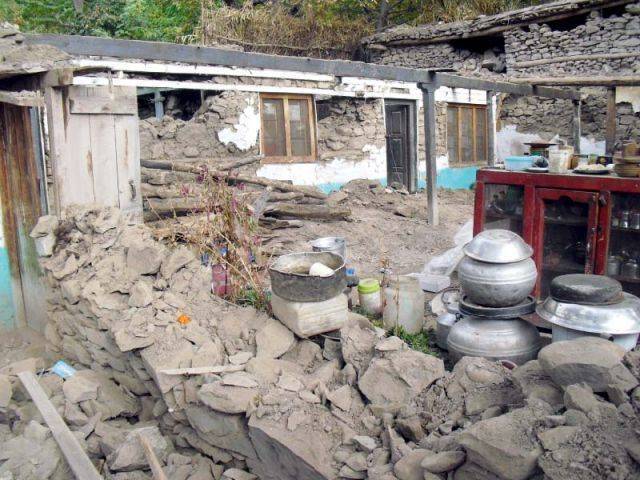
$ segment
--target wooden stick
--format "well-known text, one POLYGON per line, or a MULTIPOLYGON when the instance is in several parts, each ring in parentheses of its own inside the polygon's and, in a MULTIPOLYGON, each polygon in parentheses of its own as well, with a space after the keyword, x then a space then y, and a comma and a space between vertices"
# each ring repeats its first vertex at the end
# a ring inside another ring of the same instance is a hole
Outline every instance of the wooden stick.
POLYGON ((158 372, 165 375, 200 375, 210 373, 216 374, 221 373, 237 372, 245 369, 245 365, 234 365, 221 365, 197 367, 187 367, 161 370, 158 372))
POLYGON ((581 76, 559 77, 512 77, 508 79, 512 83, 523 83, 535 85, 564 86, 640 86, 640 75, 628 76, 581 76))
POLYGON ((348 220, 351 215, 351 211, 348 207, 342 206, 314 205, 291 204, 281 203, 267 206, 264 212, 265 216, 269 216, 279 218, 299 218, 321 220, 348 220))
POLYGON ((153 168, 183 172, 202 174, 206 171, 212 177, 227 181, 229 183, 245 183, 269 187, 285 192, 298 192, 313 198, 326 199, 327 195, 320 191, 312 187, 304 186, 297 186, 286 182, 241 174, 231 174, 227 172, 212 170, 206 170, 201 166, 180 164, 167 161, 159 161, 141 160, 141 166, 149 168, 153 168))
POLYGON ((139 439, 152 472, 154 480, 168 480, 157 457, 154 452, 148 440, 145 436, 140 434, 139 439))
MULTIPOLYGON (((17 374, 22 383, 50 429, 64 456, 69 466, 78 480, 103 480, 76 438, 61 417, 39 384, 34 374, 28 371, 24 371, 17 374)), ((30 452, 24 452, 26 456, 30 452)))

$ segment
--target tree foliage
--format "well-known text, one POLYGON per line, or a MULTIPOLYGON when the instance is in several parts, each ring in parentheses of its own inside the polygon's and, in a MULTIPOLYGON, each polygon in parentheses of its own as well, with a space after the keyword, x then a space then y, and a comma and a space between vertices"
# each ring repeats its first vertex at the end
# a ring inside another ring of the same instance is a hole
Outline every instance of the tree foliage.
POLYGON ((274 38, 285 37, 303 50, 309 40, 309 32, 319 28, 319 33, 334 31, 339 38, 337 49, 352 48, 359 40, 356 36, 366 35, 393 25, 427 23, 437 21, 453 21, 484 14, 490 14, 539 2, 541 0, 83 0, 75 0, 76 5, 82 4, 81 8, 75 9, 73 0, 0 0, 0 19, 18 24, 22 31, 90 35, 138 39, 186 42, 203 41, 203 32, 213 24, 213 31, 222 30, 226 34, 238 34, 237 43, 274 43, 274 38), (294 28, 301 32, 298 39, 274 30, 264 33, 270 25, 274 28, 294 28), (236 30, 215 24, 217 20, 234 23, 236 30))

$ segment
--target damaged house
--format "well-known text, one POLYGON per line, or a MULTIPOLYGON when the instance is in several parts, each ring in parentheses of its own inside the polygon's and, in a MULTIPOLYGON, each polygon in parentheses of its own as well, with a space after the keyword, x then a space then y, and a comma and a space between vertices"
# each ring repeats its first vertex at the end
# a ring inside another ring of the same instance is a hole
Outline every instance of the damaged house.
MULTIPOLYGON (((496 154, 498 159, 528 151, 527 142, 546 141, 565 142, 576 147, 582 153, 611 154, 616 141, 640 135, 640 113, 637 83, 640 36, 640 4, 634 1, 563 0, 460 22, 424 25, 416 27, 399 26, 365 39, 363 45, 369 61, 380 64, 435 69, 450 68, 463 74, 486 79, 503 79, 540 85, 569 85, 581 87, 584 104, 581 110, 581 135, 578 144, 572 136, 575 108, 570 101, 498 94, 493 101, 496 112, 496 154), (615 125, 606 128, 607 111, 614 109, 615 125)), ((471 139, 482 135, 483 121, 454 102, 447 101, 440 107, 447 115, 442 136, 447 142, 446 158, 440 162, 451 167, 475 163, 471 139)))

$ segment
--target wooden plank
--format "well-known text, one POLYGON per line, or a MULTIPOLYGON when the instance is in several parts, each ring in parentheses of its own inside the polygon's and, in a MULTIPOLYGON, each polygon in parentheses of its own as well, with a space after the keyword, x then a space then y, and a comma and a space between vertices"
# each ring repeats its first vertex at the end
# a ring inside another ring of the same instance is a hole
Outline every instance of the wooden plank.
POLYGON ((425 136, 426 176, 426 182, 428 202, 427 220, 430 225, 439 225, 439 218, 437 200, 437 179, 436 156, 436 121, 435 90, 432 86, 431 88, 423 88, 423 108, 425 136))
POLYGON ((561 56, 553 58, 541 59, 528 61, 518 62, 509 68, 528 68, 528 67, 545 65, 559 63, 564 63, 578 61, 592 61, 597 60, 620 59, 633 58, 640 57, 640 52, 636 51, 636 52, 610 53, 602 54, 589 54, 581 55, 561 56))
POLYGON ((163 470, 160 462, 155 454, 151 445, 147 438, 144 435, 140 434, 139 439, 144 451, 147 460, 151 469, 154 480, 168 480, 163 470))
POLYGON ((90 115, 86 117, 74 115, 76 119, 88 121, 90 128, 90 133, 91 151, 93 159, 93 173, 92 178, 95 200, 97 204, 108 206, 119 206, 119 188, 116 148, 114 122, 113 116, 109 115, 90 115))
POLYGON ((121 115, 132 115, 137 114, 137 106, 132 104, 128 99, 120 98, 90 97, 78 97, 70 99, 70 112, 73 114, 98 114, 121 115))
POLYGON ((95 203, 96 198, 94 190, 93 173, 95 163, 91 146, 91 126, 85 117, 69 114, 66 92, 81 87, 64 87, 59 89, 49 89, 57 92, 55 99, 55 105, 51 106, 56 109, 56 115, 49 124, 50 132, 54 131, 54 137, 58 139, 59 147, 54 160, 54 182, 56 189, 59 203, 57 212, 61 213, 65 207, 74 204, 82 204, 95 203))
MULTIPOLYGON (((130 59, 155 60, 184 63, 251 68, 271 68, 280 70, 326 74, 338 76, 348 76, 395 80, 424 83, 430 81, 429 69, 416 69, 341 60, 325 60, 310 58, 282 56, 236 51, 218 48, 134 40, 121 40, 82 36, 69 36, 41 34, 37 35, 25 35, 24 43, 28 45, 43 44, 53 45, 72 55, 98 56, 130 59)), ((451 69, 438 69, 442 71, 451 71, 451 69)))
POLYGON ((102 478, 94 466, 76 438, 65 423, 39 384, 35 376, 30 372, 27 371, 18 373, 19 378, 50 429, 64 456, 69 466, 78 480, 102 480, 102 478))
POLYGON ((573 121, 572 126, 573 140, 574 152, 580 154, 581 125, 581 101, 576 99, 573 103, 574 110, 573 113, 573 121))
POLYGON ((558 77, 532 77, 510 78, 509 81, 515 83, 521 83, 537 85, 566 86, 640 86, 640 75, 631 75, 627 76, 580 76, 558 77))
POLYGON ((47 72, 43 75, 40 83, 41 87, 54 87, 70 85, 73 83, 74 72, 74 68, 58 68, 47 72))
POLYGON ((26 90, 22 91, 0 91, 0 102, 7 103, 18 106, 39 107, 44 107, 44 97, 38 92, 26 90))
POLYGON ((200 375, 210 373, 215 373, 213 374, 236 372, 244 370, 245 365, 216 365, 214 366, 192 367, 188 367, 169 369, 160 370, 159 373, 172 376, 179 375, 200 375))
POLYGON ((494 91, 489 90, 486 94, 487 95, 486 124, 486 141, 487 149, 486 147, 488 166, 495 166, 495 133, 496 129, 495 122, 495 116, 494 111, 496 95, 494 91))
POLYGON ((616 91, 615 87, 609 87, 607 93, 607 107, 605 131, 605 139, 606 143, 605 150, 607 155, 613 155, 616 135, 616 91))

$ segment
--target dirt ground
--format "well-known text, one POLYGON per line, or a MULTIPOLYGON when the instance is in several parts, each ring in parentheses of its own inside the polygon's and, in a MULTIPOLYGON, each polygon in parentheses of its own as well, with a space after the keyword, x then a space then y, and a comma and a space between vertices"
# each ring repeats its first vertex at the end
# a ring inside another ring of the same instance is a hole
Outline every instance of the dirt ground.
POLYGON ((473 192, 469 190, 439 190, 440 225, 436 226, 428 225, 426 217, 427 199, 426 193, 409 194, 379 187, 369 188, 376 182, 355 181, 346 185, 342 191, 349 193, 345 203, 351 207, 353 220, 349 222, 305 222, 302 228, 277 231, 278 238, 272 241, 282 242, 281 253, 311 250, 309 242, 319 237, 330 236, 341 236, 347 240, 347 263, 354 267, 359 277, 375 275, 388 261, 388 267, 394 272, 402 274, 422 271, 427 260, 453 246, 453 236, 466 221, 472 219, 473 207, 473 192), (398 210, 402 211, 407 217, 397 214, 398 210))

